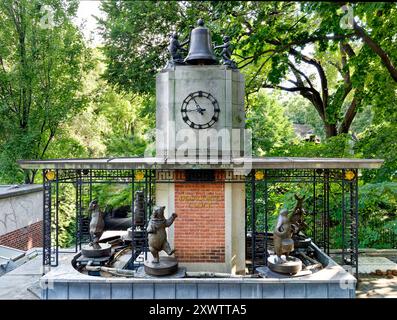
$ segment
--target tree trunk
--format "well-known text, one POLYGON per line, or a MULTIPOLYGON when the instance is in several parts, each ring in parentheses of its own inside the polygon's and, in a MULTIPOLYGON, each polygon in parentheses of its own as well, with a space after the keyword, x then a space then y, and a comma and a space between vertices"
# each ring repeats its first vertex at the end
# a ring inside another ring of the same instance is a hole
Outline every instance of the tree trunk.
POLYGON ((336 124, 332 124, 324 123, 324 127, 326 135, 327 138, 337 136, 338 133, 337 130, 336 124))

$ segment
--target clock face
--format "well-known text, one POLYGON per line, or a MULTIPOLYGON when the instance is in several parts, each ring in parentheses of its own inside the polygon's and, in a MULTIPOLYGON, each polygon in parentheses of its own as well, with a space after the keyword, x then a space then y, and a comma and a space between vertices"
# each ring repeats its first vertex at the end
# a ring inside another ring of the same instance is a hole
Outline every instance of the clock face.
POLYGON ((189 94, 184 100, 181 107, 181 113, 183 121, 192 128, 197 129, 204 129, 212 127, 218 120, 220 111, 219 105, 217 101, 210 93, 202 91, 198 91, 189 94))

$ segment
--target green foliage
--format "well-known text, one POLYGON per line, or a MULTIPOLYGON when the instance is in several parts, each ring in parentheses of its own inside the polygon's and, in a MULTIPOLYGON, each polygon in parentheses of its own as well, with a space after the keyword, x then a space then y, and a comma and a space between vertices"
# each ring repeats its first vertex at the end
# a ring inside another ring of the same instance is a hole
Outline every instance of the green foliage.
POLYGON ((132 196, 131 187, 127 185, 109 184, 104 185, 93 185, 93 198, 97 199, 99 204, 104 208, 109 207, 114 208, 125 205, 130 205, 132 202, 132 196))
POLYGON ((346 135, 340 135, 333 137, 327 139, 318 144, 313 142, 309 142, 301 141, 300 144, 290 146, 288 152, 289 156, 304 157, 314 157, 337 158, 344 158, 342 157, 354 158, 355 156, 353 152, 353 143, 352 139, 350 135, 344 134, 346 135))
POLYGON ((291 123, 284 114, 284 109, 278 102, 274 96, 270 96, 260 92, 258 95, 252 96, 249 103, 251 107, 247 112, 246 126, 251 129, 253 134, 252 137, 253 151, 254 155, 259 156, 279 155, 284 152, 287 146, 297 141, 291 123))
POLYGON ((23 0, 17 1, 5 0, 0 3, 0 88, 0 127, 1 131, 0 142, 0 178, 5 181, 33 182, 35 176, 28 172, 22 172, 16 163, 17 159, 38 159, 45 158, 48 149, 59 128, 60 124, 72 116, 86 105, 86 96, 82 93, 84 72, 90 69, 89 52, 78 29, 72 24, 71 20, 76 11, 76 1, 65 2, 61 1, 31 1, 23 0), (41 24, 42 14, 39 9, 44 5, 49 5, 54 9, 55 25, 51 28, 43 28, 41 24))
POLYGON ((101 77, 106 67, 102 62, 103 55, 97 50, 93 50, 93 60, 96 64, 94 69, 86 75, 86 86, 92 96, 88 106, 63 124, 48 151, 48 155, 52 156, 62 153, 64 157, 106 157, 129 156, 143 156, 145 151, 154 138, 151 134, 155 124, 155 101, 153 96, 148 94, 136 94, 118 89, 106 83, 101 77))
POLYGON ((385 181, 396 181, 397 177, 397 156, 396 152, 397 148, 397 128, 395 123, 385 121, 384 123, 377 125, 373 125, 369 127, 359 136, 359 140, 355 147, 359 156, 366 158, 375 158, 384 159, 385 161, 384 165, 379 170, 365 170, 363 173, 363 180, 366 182, 372 181, 376 182, 385 181))
POLYGON ((104 142, 106 146, 106 154, 110 156, 143 156, 147 145, 151 141, 146 137, 155 126, 155 102, 152 96, 143 94, 137 95, 122 93, 116 93, 112 88, 100 95, 97 106, 97 112, 104 116, 108 123, 109 133, 104 136, 104 142))
MULTIPOLYGON (((65 184, 60 186, 59 207, 58 217, 59 221, 58 223, 59 241, 59 245, 63 248, 67 248, 73 246, 75 242, 76 222, 75 194, 75 190, 73 186, 69 184, 65 184)), ((52 233, 55 234, 55 232, 52 233)))
POLYGON ((367 184, 360 187, 359 210, 360 215, 359 236, 359 243, 360 247, 371 247, 386 248, 391 246, 389 239, 397 233, 397 183, 393 182, 383 182, 379 183, 367 184))
MULTIPOLYGON (((105 75, 106 78, 110 83, 119 85, 125 90, 132 90, 135 92, 154 92, 154 76, 157 71, 165 65, 166 58, 166 48, 168 44, 168 36, 171 32, 172 28, 176 23, 181 24, 182 16, 181 4, 176 1, 166 1, 162 2, 150 1, 106 1, 101 4, 103 10, 107 15, 106 20, 99 20, 105 44, 103 49, 106 56, 107 69, 105 75)), ((187 32, 184 36, 188 36, 187 32)))
POLYGON ((323 125, 319 116, 317 112, 313 108, 309 101, 297 94, 293 95, 284 93, 276 96, 278 100, 282 105, 285 110, 285 115, 293 124, 309 125, 313 130, 315 134, 323 139, 325 138, 323 125))

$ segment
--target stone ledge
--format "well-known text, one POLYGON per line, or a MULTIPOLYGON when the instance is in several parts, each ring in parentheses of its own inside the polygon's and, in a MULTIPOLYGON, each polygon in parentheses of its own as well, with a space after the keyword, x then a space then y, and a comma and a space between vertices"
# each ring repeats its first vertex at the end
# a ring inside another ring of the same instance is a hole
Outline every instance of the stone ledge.
POLYGON ((39 192, 43 190, 43 186, 41 185, 33 184, 31 185, 0 185, 0 199, 3 199, 32 193, 39 192))

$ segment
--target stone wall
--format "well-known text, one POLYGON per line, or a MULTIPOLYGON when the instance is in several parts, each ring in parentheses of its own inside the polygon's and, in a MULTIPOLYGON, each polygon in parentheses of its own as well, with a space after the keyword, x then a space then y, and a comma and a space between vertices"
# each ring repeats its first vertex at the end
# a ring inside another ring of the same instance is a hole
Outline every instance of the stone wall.
POLYGON ((43 208, 42 187, 39 185, 24 185, 22 186, 1 186, 0 191, 0 245, 3 245, 23 250, 27 250, 33 247, 42 247, 42 216, 43 208))

